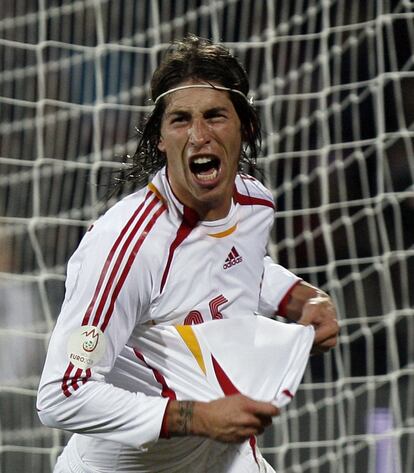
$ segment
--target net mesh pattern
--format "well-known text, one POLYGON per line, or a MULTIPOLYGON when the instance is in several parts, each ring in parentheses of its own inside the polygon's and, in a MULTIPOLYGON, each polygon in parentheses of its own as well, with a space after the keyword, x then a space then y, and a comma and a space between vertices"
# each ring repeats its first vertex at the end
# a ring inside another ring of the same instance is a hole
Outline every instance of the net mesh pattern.
POLYGON ((414 190, 414 2, 407 0, 264 0, 259 4, 251 0, 17 0, 0 3, 0 348, 2 367, 0 377, 0 450, 2 471, 50 472, 68 435, 41 426, 35 410, 36 390, 50 334, 63 297, 66 263, 87 228, 111 201, 106 200, 115 171, 123 167, 124 156, 134 152, 138 136, 137 129, 151 109, 147 92, 151 75, 170 41, 191 32, 224 43, 238 56, 248 72, 251 90, 263 124, 263 150, 259 165, 278 206, 269 252, 275 260, 331 294, 338 306, 341 328, 339 347, 328 354, 312 358, 298 394, 261 440, 263 454, 279 473, 343 473, 359 471, 374 473, 411 473, 414 468, 414 293, 414 235, 413 228, 414 190))

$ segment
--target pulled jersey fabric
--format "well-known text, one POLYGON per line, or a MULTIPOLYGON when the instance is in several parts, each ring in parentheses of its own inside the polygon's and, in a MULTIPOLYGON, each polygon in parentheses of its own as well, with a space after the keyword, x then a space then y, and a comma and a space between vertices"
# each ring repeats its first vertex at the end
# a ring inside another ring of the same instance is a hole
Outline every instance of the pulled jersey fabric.
POLYGON ((308 359, 314 338, 314 327, 294 324, 287 324, 259 316, 210 321, 199 325, 157 326, 143 327, 136 339, 135 353, 149 366, 161 375, 166 386, 174 392, 175 398, 179 400, 194 399, 201 401, 210 401, 228 395, 240 393, 259 401, 273 402, 277 407, 283 407, 291 400, 302 378, 308 359))
POLYGON ((199 221, 195 212, 181 204, 171 192, 165 168, 158 173, 147 187, 127 197, 113 207, 89 229, 68 264, 65 299, 51 339, 39 389, 37 405, 40 419, 49 426, 76 432, 72 446, 76 443, 86 465, 100 464, 95 471, 174 471, 188 467, 203 455, 210 460, 235 448, 204 439, 194 438, 163 440, 158 438, 167 401, 177 396, 160 371, 148 364, 139 354, 139 341, 146 326, 192 325, 216 319, 253 318, 258 313, 269 317, 278 312, 279 306, 299 278, 273 262, 266 254, 269 231, 273 223, 274 209, 271 194, 256 179, 240 174, 236 180, 230 212, 226 218, 212 222, 199 221))

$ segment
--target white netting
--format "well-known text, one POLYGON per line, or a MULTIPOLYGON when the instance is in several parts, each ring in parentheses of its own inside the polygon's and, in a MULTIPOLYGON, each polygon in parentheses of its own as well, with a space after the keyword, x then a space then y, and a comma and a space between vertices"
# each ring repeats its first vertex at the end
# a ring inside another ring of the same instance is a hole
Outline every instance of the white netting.
POLYGON ((414 321, 413 317, 414 219, 414 2, 407 0, 209 0, 8 0, 0 2, 0 354, 0 447, 2 471, 49 472, 65 440, 65 434, 41 427, 35 411, 35 394, 48 340, 63 294, 65 264, 89 223, 100 213, 110 171, 119 167, 117 156, 135 151, 135 129, 149 109, 147 99, 149 77, 169 41, 190 32, 221 41, 231 47, 247 68, 264 129, 263 167, 268 185, 272 187, 279 211, 270 252, 279 262, 330 293, 338 304, 341 321, 341 346, 329 355, 313 359, 297 397, 262 440, 264 456, 281 472, 328 472, 411 473, 414 469, 414 321))

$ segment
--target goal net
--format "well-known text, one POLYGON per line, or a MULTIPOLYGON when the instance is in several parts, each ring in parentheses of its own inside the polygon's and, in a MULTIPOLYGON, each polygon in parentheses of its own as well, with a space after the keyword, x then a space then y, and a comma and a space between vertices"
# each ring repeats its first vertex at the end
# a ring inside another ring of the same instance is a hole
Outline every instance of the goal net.
POLYGON ((280 263, 331 294, 338 306, 341 330, 339 347, 326 355, 312 358, 297 396, 260 440, 265 458, 281 473, 355 473, 411 473, 414 469, 414 145, 414 1, 408 0, 107 0, 17 0, 0 2, 0 414, 0 471, 50 472, 69 435, 41 426, 35 410, 36 391, 50 335, 64 295, 65 264, 88 226, 103 210, 111 172, 121 167, 121 156, 134 152, 138 135, 134 129, 149 111, 148 88, 150 77, 169 41, 191 32, 224 43, 234 51, 248 70, 252 92, 263 123, 263 158, 259 160, 267 184, 273 191, 278 211, 269 252, 280 263))

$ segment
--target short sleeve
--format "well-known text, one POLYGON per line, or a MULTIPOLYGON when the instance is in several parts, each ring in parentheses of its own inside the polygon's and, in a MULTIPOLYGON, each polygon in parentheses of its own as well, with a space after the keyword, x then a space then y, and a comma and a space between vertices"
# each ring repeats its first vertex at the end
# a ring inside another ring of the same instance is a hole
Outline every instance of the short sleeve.
POLYGON ((273 261, 268 255, 264 259, 264 265, 259 304, 259 314, 267 316, 272 316, 278 314, 282 302, 290 290, 302 279, 297 276, 282 266, 275 263, 273 261))

